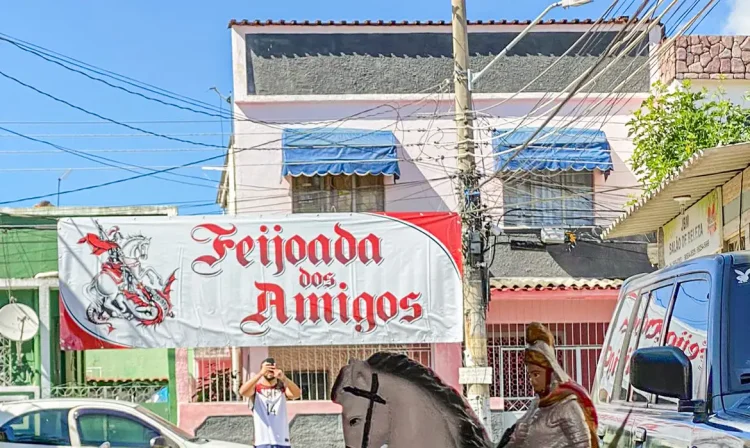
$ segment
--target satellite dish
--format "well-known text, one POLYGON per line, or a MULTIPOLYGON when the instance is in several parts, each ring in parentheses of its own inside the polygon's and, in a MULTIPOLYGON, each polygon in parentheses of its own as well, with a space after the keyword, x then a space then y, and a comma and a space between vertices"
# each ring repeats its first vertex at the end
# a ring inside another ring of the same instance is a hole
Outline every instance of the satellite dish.
POLYGON ((27 341, 34 338, 39 330, 39 319, 35 311, 29 306, 19 303, 11 303, 0 308, 0 335, 12 341, 27 341))

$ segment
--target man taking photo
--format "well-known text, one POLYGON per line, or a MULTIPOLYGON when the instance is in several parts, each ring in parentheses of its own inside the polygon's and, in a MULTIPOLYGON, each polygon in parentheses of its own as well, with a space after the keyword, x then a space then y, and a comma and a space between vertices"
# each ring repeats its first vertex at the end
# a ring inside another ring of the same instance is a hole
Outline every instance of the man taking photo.
POLYGON ((259 448, 291 448, 287 416, 286 401, 300 398, 301 390, 291 379, 287 378, 282 370, 277 368, 274 358, 267 358, 261 364, 260 372, 256 374, 239 389, 240 396, 250 399, 253 412, 254 432, 254 447, 259 448))

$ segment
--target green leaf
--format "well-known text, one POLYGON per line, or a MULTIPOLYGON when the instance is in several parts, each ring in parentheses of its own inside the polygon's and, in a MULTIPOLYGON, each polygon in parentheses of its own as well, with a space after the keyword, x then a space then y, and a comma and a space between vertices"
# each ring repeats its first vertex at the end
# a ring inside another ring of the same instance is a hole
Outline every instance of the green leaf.
POLYGON ((677 170, 699 150, 720 145, 750 141, 750 109, 732 102, 726 98, 723 88, 718 90, 711 99, 707 99, 709 94, 705 88, 693 92, 689 79, 671 91, 667 91, 667 86, 660 82, 655 83, 649 96, 626 124, 629 137, 633 137, 634 149, 631 161, 633 171, 643 186, 644 194, 652 191, 677 170))

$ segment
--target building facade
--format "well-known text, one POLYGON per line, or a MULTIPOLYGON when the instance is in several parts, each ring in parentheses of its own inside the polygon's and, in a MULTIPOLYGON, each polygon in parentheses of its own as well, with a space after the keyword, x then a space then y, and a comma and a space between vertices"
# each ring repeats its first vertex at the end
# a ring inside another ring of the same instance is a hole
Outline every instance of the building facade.
MULTIPOLYGON (((600 243, 596 233, 613 219, 637 187, 627 162, 632 151, 626 124, 660 74, 648 61, 662 39, 662 28, 641 22, 642 39, 566 104, 543 132, 542 139, 514 160, 508 156, 562 99, 567 86, 598 60, 626 22, 615 20, 597 25, 590 21, 544 22, 496 64, 475 88, 473 100, 477 116, 474 132, 478 168, 484 179, 495 178, 482 190, 482 200, 498 232, 491 234, 488 328, 489 358, 496 374, 492 387, 493 432, 500 435, 514 412, 524 411, 530 397, 520 356, 525 324, 535 320, 548 323, 558 337, 561 358, 572 375, 584 384, 589 382, 618 292, 619 280, 651 268, 644 239, 600 243)), ((400 23, 372 22, 349 23, 233 21, 230 26, 232 38, 234 121, 233 143, 228 153, 219 200, 231 215, 347 212, 456 211, 461 198, 456 179, 456 144, 452 89, 452 40, 449 22, 400 23)), ((246 379, 265 356, 273 356, 303 387, 303 400, 289 404, 293 442, 313 446, 333 446, 341 440, 305 440, 311 427, 330 428, 332 437, 341 437, 339 409, 329 401, 331 380, 348 357, 365 357, 377 349, 399 350, 426 364, 459 390, 458 371, 462 364, 462 344, 427 344, 419 346, 272 348, 225 350, 212 354, 215 365, 239 367, 246 379)), ((180 426, 197 434, 247 442, 252 415, 246 404, 232 397, 201 401, 194 397, 195 384, 205 380, 191 375, 180 388, 180 426)), ((481 69, 526 27, 526 23, 490 22, 470 24, 471 67, 481 69)), ((203 364, 178 350, 178 373, 203 364)))

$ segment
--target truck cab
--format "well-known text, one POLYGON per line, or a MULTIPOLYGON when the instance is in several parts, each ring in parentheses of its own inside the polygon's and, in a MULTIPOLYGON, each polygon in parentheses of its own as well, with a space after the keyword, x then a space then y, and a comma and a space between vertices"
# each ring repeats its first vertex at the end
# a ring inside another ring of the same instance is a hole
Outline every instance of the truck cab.
POLYGON ((598 436, 603 447, 750 447, 750 252, 738 252, 697 258, 651 273, 632 277, 624 283, 605 340, 592 389, 592 398, 599 415, 598 436))

